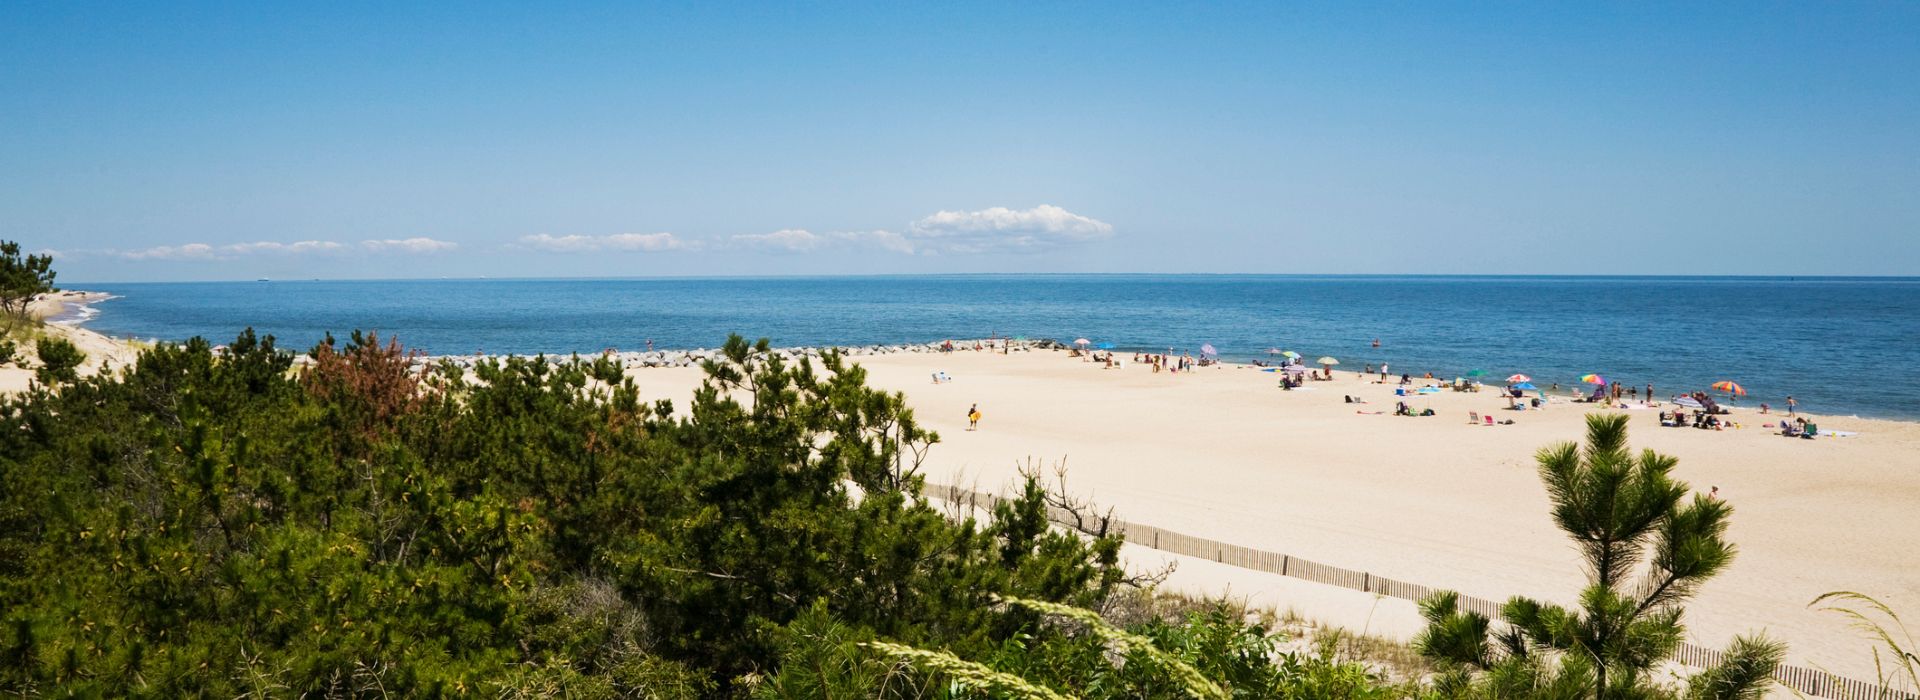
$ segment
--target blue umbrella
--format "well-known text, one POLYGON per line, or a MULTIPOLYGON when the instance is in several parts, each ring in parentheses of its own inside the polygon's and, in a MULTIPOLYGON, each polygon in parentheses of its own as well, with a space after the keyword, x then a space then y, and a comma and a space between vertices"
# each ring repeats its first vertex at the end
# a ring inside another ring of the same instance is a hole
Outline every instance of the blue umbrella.
POLYGON ((1096 345, 1095 347, 1099 349, 1110 350, 1115 348, 1114 344, 1107 342, 1103 342, 1096 345))
POLYGON ((1530 383, 1524 382, 1518 384, 1512 385, 1512 388, 1524 390, 1537 390, 1537 387, 1530 383))

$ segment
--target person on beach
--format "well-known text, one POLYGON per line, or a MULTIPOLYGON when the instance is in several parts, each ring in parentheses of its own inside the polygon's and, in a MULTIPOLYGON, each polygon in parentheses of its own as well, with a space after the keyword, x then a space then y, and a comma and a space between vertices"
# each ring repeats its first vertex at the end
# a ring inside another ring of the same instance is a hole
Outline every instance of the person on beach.
POLYGON ((976 430, 979 421, 981 417, 981 413, 978 408, 976 403, 971 406, 967 415, 969 422, 968 432, 976 430))
POLYGON ((1789 416, 1793 416, 1797 415, 1797 401, 1793 396, 1789 395, 1786 399, 1786 404, 1789 412, 1789 416))

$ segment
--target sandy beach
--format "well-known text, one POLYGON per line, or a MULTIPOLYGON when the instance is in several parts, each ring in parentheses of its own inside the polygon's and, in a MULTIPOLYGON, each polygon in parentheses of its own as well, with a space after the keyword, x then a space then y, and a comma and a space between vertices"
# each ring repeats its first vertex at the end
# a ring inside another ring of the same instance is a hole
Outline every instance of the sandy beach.
MULTIPOLYGON (((45 323, 42 328, 47 335, 68 339, 86 355, 86 360, 77 371, 82 376, 92 376, 107 367, 123 367, 137 359, 138 347, 129 342, 115 339, 71 323, 45 323)), ((60 319, 74 306, 102 300, 108 295, 95 292, 77 291, 62 291, 43 295, 31 302, 28 308, 29 315, 38 320, 60 319)), ((27 390, 33 379, 33 370, 14 364, 0 368, 0 393, 11 393, 27 390)), ((32 342, 20 343, 19 354, 29 358, 33 356, 32 342)))
MULTIPOLYGON (((919 419, 941 435, 924 468, 930 481, 998 491, 1027 463, 1067 465, 1069 489, 1114 509, 1123 519, 1496 600, 1519 594, 1570 604, 1584 580, 1576 553, 1550 520, 1532 454, 1550 443, 1583 438, 1583 416, 1602 407, 1556 401, 1543 410, 1511 411, 1494 392, 1424 394, 1408 403, 1437 411, 1436 417, 1395 417, 1393 388, 1347 371, 1291 392, 1277 389, 1275 374, 1233 364, 1171 375, 1140 364, 1112 370, 1053 351, 1001 354, 965 351, 948 354, 897 354, 856 357, 875 385, 904 392, 919 419), (1469 411, 1515 421, 1512 425, 1467 425, 1469 411), (983 416, 979 431, 966 431, 966 410, 977 403, 983 416), (946 371, 954 381, 933 385, 935 371, 946 371), (1343 404, 1343 394, 1363 397, 1365 405, 1343 404)), ((1791 643, 1789 662, 1865 679, 1873 676, 1872 646, 1837 615, 1809 610, 1806 603, 1825 591, 1853 590, 1876 595, 1899 611, 1920 612, 1920 423, 1820 416, 1821 429, 1858 432, 1852 437, 1803 440, 1780 437, 1751 408, 1738 408, 1741 429, 1716 431, 1660 427, 1655 409, 1632 410, 1632 444, 1679 457, 1677 475, 1702 493, 1714 485, 1736 508, 1729 535, 1740 551, 1735 563, 1688 606, 1689 642, 1719 648, 1737 634, 1762 631, 1791 643)), ((1169 587, 1209 595, 1229 594, 1358 630, 1405 639, 1421 626, 1412 603, 1129 547, 1129 557, 1141 566, 1184 559, 1169 587)), ((645 397, 685 401, 701 377, 697 368, 631 369, 645 397)))

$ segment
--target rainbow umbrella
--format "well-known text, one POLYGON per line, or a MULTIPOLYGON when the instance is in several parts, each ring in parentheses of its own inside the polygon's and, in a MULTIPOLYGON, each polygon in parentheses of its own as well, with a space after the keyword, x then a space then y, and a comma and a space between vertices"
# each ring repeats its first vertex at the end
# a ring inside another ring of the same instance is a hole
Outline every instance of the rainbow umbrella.
POLYGON ((1742 386, 1737 383, 1730 380, 1724 380, 1711 385, 1711 388, 1728 393, 1735 396, 1744 396, 1747 392, 1742 386))
POLYGON ((1523 383, 1531 381, 1531 377, 1524 374, 1515 374, 1510 376, 1505 380, 1509 383, 1523 383))
POLYGON ((1599 374, 1587 374, 1580 377, 1580 381, 1586 383, 1598 385, 1604 385, 1608 384, 1607 380, 1599 374))

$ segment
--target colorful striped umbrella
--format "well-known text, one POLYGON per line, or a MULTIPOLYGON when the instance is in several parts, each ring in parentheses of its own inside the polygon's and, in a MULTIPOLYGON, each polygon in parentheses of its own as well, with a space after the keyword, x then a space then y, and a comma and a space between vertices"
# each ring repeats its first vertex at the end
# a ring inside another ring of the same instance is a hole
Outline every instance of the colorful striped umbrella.
POLYGON ((1586 383, 1598 385, 1605 385, 1609 383, 1605 378, 1597 374, 1587 374, 1580 377, 1580 381, 1586 383))
POLYGON ((1725 380, 1712 384, 1711 388, 1731 394, 1735 396, 1743 396, 1748 393, 1742 386, 1735 382, 1730 380, 1725 380))
POLYGON ((1531 377, 1524 374, 1515 374, 1510 376, 1505 380, 1509 383, 1523 383, 1531 381, 1531 377))

